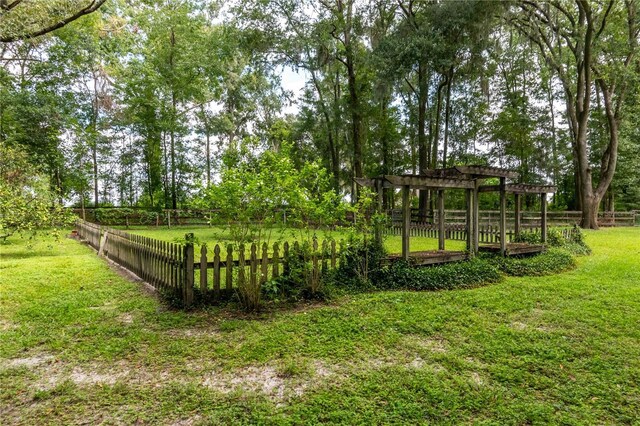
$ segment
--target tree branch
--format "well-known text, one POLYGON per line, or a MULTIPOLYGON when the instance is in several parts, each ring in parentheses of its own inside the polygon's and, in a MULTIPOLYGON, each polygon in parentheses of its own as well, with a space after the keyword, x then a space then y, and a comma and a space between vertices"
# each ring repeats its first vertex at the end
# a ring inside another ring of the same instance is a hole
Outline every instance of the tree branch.
MULTIPOLYGON (((89 5, 79 10, 74 14, 68 17, 43 28, 26 34, 7 36, 0 38, 0 42, 12 42, 20 40, 34 38, 46 34, 62 27, 72 22, 85 15, 92 13, 102 6, 107 0, 92 0, 89 5)), ((15 0, 19 2, 23 0, 15 0)))
POLYGON ((0 9, 1 9, 5 12, 7 12, 14 8, 22 2, 24 0, 16 0, 10 3, 7 2, 7 0, 0 0, 0 9))

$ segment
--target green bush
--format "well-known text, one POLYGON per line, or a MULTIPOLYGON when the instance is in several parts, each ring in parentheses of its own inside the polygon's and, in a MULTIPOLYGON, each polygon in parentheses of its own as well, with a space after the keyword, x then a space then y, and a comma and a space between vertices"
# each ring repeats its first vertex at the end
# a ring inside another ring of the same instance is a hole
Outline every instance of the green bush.
POLYGON ((511 257, 489 256, 484 257, 488 262, 492 264, 502 272, 508 275, 515 276, 539 276, 559 273, 571 269, 575 266, 575 260, 571 253, 565 249, 553 248, 545 252, 534 256, 526 257, 511 257))
MULTIPOLYGON (((552 228, 548 229, 546 246, 552 247, 563 248, 572 254, 577 255, 588 255, 592 252, 584 240, 584 235, 579 227, 575 226, 574 227, 566 238, 560 228, 552 228)), ((514 239, 514 242, 533 244, 541 244, 541 233, 537 231, 535 232, 524 232, 514 239)))
POLYGON ((404 262, 397 262, 390 266, 381 269, 373 278, 373 284, 376 288, 386 290, 401 290, 437 290, 472 287, 487 283, 499 282, 502 278, 496 267, 486 260, 476 258, 465 262, 460 262, 437 266, 417 268, 411 266, 404 262))
POLYGON ((536 231, 525 231, 514 237, 513 242, 516 243, 539 244, 541 243, 541 236, 540 232, 536 231))
POLYGON ((150 225, 155 224, 159 213, 153 210, 136 209, 128 208, 96 208, 94 212, 94 218, 96 222, 105 225, 123 225, 127 223, 131 224, 150 225))
POLYGON ((564 248, 569 251, 573 254, 578 255, 587 255, 591 254, 591 249, 584 240, 584 235, 582 231, 579 227, 575 226, 574 227, 569 237, 565 242, 564 248))
POLYGON ((574 255, 590 255, 591 253, 591 248, 587 245, 585 243, 567 242, 562 248, 570 253, 574 255))
POLYGON ((383 245, 371 239, 366 240, 352 236, 343 244, 340 254, 339 266, 332 279, 336 286, 350 288, 360 290, 371 289, 371 277, 375 275, 380 269, 382 260, 386 255, 383 245))

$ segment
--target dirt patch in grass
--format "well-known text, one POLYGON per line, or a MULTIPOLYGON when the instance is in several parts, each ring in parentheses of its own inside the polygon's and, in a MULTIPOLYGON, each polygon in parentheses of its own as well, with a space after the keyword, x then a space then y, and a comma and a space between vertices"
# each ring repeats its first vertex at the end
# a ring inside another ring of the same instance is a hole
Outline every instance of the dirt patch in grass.
POLYGON ((485 381, 481 375, 477 372, 471 372, 470 377, 472 383, 477 386, 483 386, 485 385, 485 381))
POLYGON ((117 318, 119 322, 123 323, 124 324, 133 324, 134 322, 134 318, 132 314, 130 313, 124 313, 117 318))
POLYGON ((438 336, 427 337, 416 335, 408 335, 403 338, 403 343, 407 346, 427 350, 434 353, 446 353, 448 350, 448 342, 444 339, 438 336))
POLYGON ((60 362, 54 362, 54 356, 43 355, 36 357, 15 359, 3 363, 11 367, 27 366, 36 376, 30 386, 34 391, 49 391, 69 381, 78 387, 88 387, 98 385, 112 386, 119 382, 142 387, 161 387, 170 382, 195 383, 224 394, 241 393, 247 392, 261 394, 280 405, 293 398, 301 396, 309 388, 319 386, 326 381, 349 376, 343 372, 339 372, 323 361, 313 361, 303 374, 288 374, 282 370, 280 365, 271 364, 259 366, 251 366, 224 371, 213 369, 205 370, 195 367, 180 371, 153 370, 127 361, 120 361, 109 366, 101 363, 90 363, 73 366, 60 362))
POLYGON ((16 368, 25 367, 31 370, 41 365, 46 363, 50 363, 54 358, 53 356, 45 354, 30 357, 9 359, 10 360, 0 360, 0 369, 9 369, 16 368))
POLYGON ((415 357, 408 365, 408 367, 415 369, 421 369, 425 366, 425 362, 422 358, 418 357, 415 357))
POLYGON ((249 392, 263 394, 273 401, 280 405, 293 398, 302 396, 307 390, 321 386, 326 382, 336 383, 350 375, 342 368, 335 368, 319 360, 315 360, 308 365, 305 373, 292 375, 273 365, 252 366, 229 372, 213 372, 206 375, 201 385, 225 394, 240 392, 249 392))
POLYGON ((78 386, 107 385, 113 385, 119 380, 127 378, 131 376, 131 370, 115 368, 113 369, 106 369, 100 365, 92 364, 94 365, 75 366, 69 372, 69 367, 65 365, 57 365, 50 368, 41 369, 38 373, 39 378, 33 387, 40 391, 53 389, 65 382, 69 381, 78 386))
POLYGON ((276 368, 267 365, 258 367, 256 366, 248 367, 232 374, 226 373, 212 373, 202 381, 203 386, 210 388, 224 394, 231 393, 236 391, 261 393, 277 401, 282 401, 290 397, 302 395, 308 384, 303 381, 296 382, 292 379, 280 376, 276 368))
POLYGON ((515 321, 510 324, 510 327, 516 330, 522 331, 527 329, 529 326, 523 322, 515 321))
POLYGON ((179 338, 196 338, 203 337, 218 338, 222 336, 221 332, 215 329, 209 328, 179 328, 175 329, 170 329, 163 332, 167 336, 179 338))
POLYGON ((0 319, 0 331, 8 331, 13 330, 17 328, 17 325, 10 321, 4 319, 0 319))
POLYGON ((194 425, 198 423, 203 419, 200 415, 196 415, 194 416, 189 418, 176 420, 172 424, 171 422, 171 426, 190 426, 194 425))

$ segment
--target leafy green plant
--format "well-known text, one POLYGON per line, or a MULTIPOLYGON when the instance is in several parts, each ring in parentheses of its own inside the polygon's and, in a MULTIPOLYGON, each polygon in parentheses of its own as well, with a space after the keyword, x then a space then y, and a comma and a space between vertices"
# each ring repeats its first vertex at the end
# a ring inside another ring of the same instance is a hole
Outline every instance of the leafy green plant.
POLYGON ((487 256, 485 259, 505 274, 515 276, 537 276, 554 274, 571 269, 576 266, 575 260, 571 253, 564 249, 560 248, 551 248, 547 252, 536 255, 525 257, 511 257, 487 256))
MULTIPOLYGON (((310 267, 309 263, 316 251, 313 247, 319 233, 335 225, 348 209, 345 203, 333 189, 327 173, 319 163, 309 162, 297 169, 292 159, 291 147, 284 142, 279 151, 268 150, 256 155, 249 140, 238 148, 232 148, 225 154, 221 183, 205 188, 198 203, 200 207, 215 209, 218 217, 226 223, 233 243, 237 248, 246 243, 256 243, 259 247, 264 243, 270 244, 273 239, 281 240, 289 236, 300 244, 292 248, 289 275, 284 279, 281 294, 292 295, 305 294, 315 298, 321 291, 322 281, 318 271, 310 267)), ((246 283, 239 286, 240 301, 252 310, 260 309, 256 297, 262 294, 261 288, 248 288, 246 283)))
POLYGON ((4 241, 10 236, 16 234, 33 238, 40 232, 59 237, 58 228, 68 226, 75 221, 76 217, 61 205, 58 196, 51 189, 49 180, 32 165, 23 151, 10 147, 2 143, 0 147, 0 239, 4 241))
MULTIPOLYGON (((582 230, 575 225, 566 236, 563 233, 562 229, 556 228, 548 228, 546 246, 553 247, 563 248, 575 255, 587 255, 592 252, 584 240, 584 236, 582 230)), ((524 232, 514 239, 515 242, 534 244, 541 244, 542 240, 540 231, 534 232, 524 232)))
POLYGON ((367 288, 371 285, 370 281, 372 274, 374 275, 381 268, 382 260, 387 255, 383 245, 374 240, 358 234, 352 233, 346 241, 341 244, 340 257, 340 264, 335 276, 335 279, 342 285, 357 288, 367 288))
POLYGON ((381 269, 375 276, 373 282, 376 288, 386 290, 392 289, 397 290, 439 290, 470 287, 490 283, 499 282, 502 278, 497 268, 486 260, 476 258, 465 262, 459 262, 437 266, 417 268, 410 265, 403 261, 396 262, 390 266, 381 269))

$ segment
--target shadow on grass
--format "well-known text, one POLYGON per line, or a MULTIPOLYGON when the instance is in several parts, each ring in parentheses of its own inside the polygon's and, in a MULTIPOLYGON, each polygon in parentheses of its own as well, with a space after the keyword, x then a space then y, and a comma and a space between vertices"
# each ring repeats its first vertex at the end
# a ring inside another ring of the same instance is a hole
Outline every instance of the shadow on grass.
POLYGON ((63 255, 52 248, 37 248, 39 249, 27 250, 13 251, 9 253, 4 252, 0 248, 0 261, 11 260, 16 260, 32 258, 37 257, 54 257, 58 256, 63 255))

